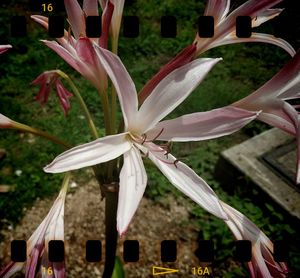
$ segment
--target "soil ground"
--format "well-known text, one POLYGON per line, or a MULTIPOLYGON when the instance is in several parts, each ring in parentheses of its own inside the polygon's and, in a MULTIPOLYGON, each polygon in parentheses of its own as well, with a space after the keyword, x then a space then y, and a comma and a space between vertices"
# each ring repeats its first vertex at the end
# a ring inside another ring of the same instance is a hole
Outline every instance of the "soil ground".
MULTIPOLYGON (((126 272, 126 277, 153 277, 152 272, 152 267, 157 266, 175 268, 179 269, 179 273, 167 274, 167 278, 178 277, 193 277, 192 272, 192 267, 199 265, 194 253, 196 249, 197 233, 189 214, 190 204, 186 199, 173 197, 172 195, 168 195, 163 201, 155 202, 144 197, 132 222, 125 236, 119 240, 118 251, 118 255, 122 259, 123 241, 129 239, 134 239, 139 241, 140 249, 140 259, 138 263, 124 263, 124 267, 126 272), (160 246, 161 240, 170 239, 176 240, 177 244, 177 261, 174 263, 162 263, 160 259, 160 246)), ((100 239, 104 244, 104 201, 100 201, 100 191, 96 180, 92 180, 85 185, 80 185, 73 189, 69 190, 66 200, 65 215, 65 239, 66 259, 67 277, 72 278, 93 278, 101 277, 103 270, 103 259, 101 263, 88 263, 85 259, 85 244, 87 239, 100 239)), ((27 239, 36 228, 45 216, 52 205, 55 197, 49 199, 37 200, 32 208, 28 210, 20 223, 16 228, 3 231, 5 237, 4 241, 0 243, 0 267, 10 260, 10 241, 14 239, 27 239)))

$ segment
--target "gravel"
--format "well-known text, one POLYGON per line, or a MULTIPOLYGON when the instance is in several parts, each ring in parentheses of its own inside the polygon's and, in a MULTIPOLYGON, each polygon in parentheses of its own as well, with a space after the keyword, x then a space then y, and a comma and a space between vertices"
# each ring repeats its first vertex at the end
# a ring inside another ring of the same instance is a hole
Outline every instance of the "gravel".
MULTIPOLYGON (((168 274, 167 278, 178 277, 193 277, 192 272, 192 267, 200 266, 194 254, 196 249, 197 233, 189 214, 190 206, 188 201, 183 198, 176 198, 172 195, 168 195, 158 203, 146 198, 143 198, 136 214, 125 236, 119 239, 117 254, 123 261, 123 244, 124 240, 133 239, 139 241, 140 249, 140 258, 138 263, 124 263, 124 267, 126 272, 126 277, 153 277, 152 272, 152 267, 156 266, 180 269, 178 273, 168 274), (177 261, 174 263, 162 263, 160 259, 160 242, 167 239, 177 241, 177 261)), ((69 190, 66 200, 65 215, 65 239, 66 261, 67 277, 72 278, 95 278, 100 277, 103 272, 103 263, 104 253, 100 263, 88 263, 85 259, 85 244, 87 239, 99 239, 104 245, 104 203, 100 199, 100 192, 98 184, 95 180, 91 180, 87 184, 74 187, 69 190)), ((55 198, 49 199, 37 200, 31 208, 27 210, 25 215, 19 225, 15 228, 2 231, 5 237, 4 241, 0 243, 0 266, 6 265, 10 258, 10 241, 14 239, 27 239, 46 215, 52 204, 55 198)))

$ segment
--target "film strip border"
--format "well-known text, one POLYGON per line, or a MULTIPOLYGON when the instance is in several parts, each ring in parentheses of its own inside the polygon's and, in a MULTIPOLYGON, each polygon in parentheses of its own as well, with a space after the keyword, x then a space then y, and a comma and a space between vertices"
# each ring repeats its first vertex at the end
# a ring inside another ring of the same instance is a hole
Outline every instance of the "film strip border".
MULTIPOLYGON (((63 30, 66 26, 66 13, 63 0, 27 0, 29 1, 20 0, 20 4, 18 4, 18 14, 22 9, 27 15, 30 11, 30 14, 41 14, 49 17, 49 28, 48 32, 50 37, 55 38, 59 38, 63 36, 63 30)), ((282 13, 268 22, 272 27, 274 36, 294 40, 300 39, 300 1, 283 0, 280 7, 284 9, 282 13)), ((123 37, 136 38, 140 35, 140 25, 145 23, 144 19, 136 15, 131 15, 127 16, 123 16, 123 37)), ((176 38, 177 34, 178 21, 175 15, 165 15, 160 17, 160 33, 163 38, 176 38)), ((18 15, 17 14, 11 17, 10 28, 10 32, 6 36, 17 37, 23 37, 27 36, 27 20, 30 20, 28 16, 18 15)), ((209 38, 213 37, 215 28, 214 23, 214 18, 211 16, 199 16, 197 26, 199 36, 203 38, 209 38)), ((251 37, 252 31, 252 21, 250 17, 242 15, 236 16, 236 36, 239 38, 247 38, 251 37)), ((86 19, 86 31, 87 37, 96 38, 101 36, 101 16, 88 16, 86 19)), ((125 0, 125 9, 133 4, 136 0, 125 0)), ((157 18, 152 20, 159 20, 157 18)))
MULTIPOLYGON (((251 261, 252 255, 252 245, 250 240, 238 240, 234 242, 233 254, 233 258, 235 261, 243 263, 251 261)), ((215 249, 213 240, 201 240, 197 242, 199 247, 195 250, 195 254, 200 262, 213 262, 215 259, 215 249)), ((162 263, 176 262, 178 258, 177 249, 177 242, 174 240, 164 240, 160 242, 160 259, 162 263)), ((140 258, 140 245, 138 240, 125 240, 123 243, 123 258, 124 262, 138 262, 140 258)), ((87 240, 85 247, 85 258, 87 262, 101 262, 102 258, 102 242, 99 240, 87 240)), ((65 253, 64 241, 58 240, 51 240, 48 244, 48 258, 50 262, 60 262, 64 261, 65 253)), ((26 240, 13 240, 11 243, 11 260, 15 262, 25 262, 27 251, 26 240)), ((284 240, 276 240, 274 243, 274 260, 277 262, 289 262, 289 249, 290 245, 288 241, 284 240)))
MULTIPOLYGON (((123 16, 123 36, 129 38, 137 38, 140 34, 140 21, 138 16, 123 16)), ((63 38, 66 20, 64 16, 54 15, 49 15, 49 23, 48 36, 54 38, 63 38)), ((175 16, 161 16, 161 24, 160 33, 163 38, 176 38, 177 34, 177 20, 175 16)), ((214 18, 211 16, 200 16, 197 23, 198 33, 201 38, 210 38, 214 37, 214 32, 215 28, 214 23, 214 18)), ((25 16, 12 16, 10 24, 10 37, 27 37, 27 21, 25 16)), ((252 21, 250 16, 236 16, 236 36, 239 38, 250 38, 252 34, 252 21)), ((90 38, 99 38, 101 35, 101 16, 86 16, 86 35, 90 38)), ((281 37, 284 32, 281 27, 280 29, 275 29, 274 35, 277 37, 281 37)))
MULTIPOLYGON (((58 15, 49 15, 49 23, 48 36, 54 38, 60 38, 64 36, 64 30, 66 26, 66 20, 64 16, 58 15)), ((140 21, 138 16, 123 16, 123 36, 129 38, 137 38, 140 34, 140 21)), ((176 38, 177 34, 177 18, 174 16, 167 15, 169 16, 162 16, 160 21, 161 23, 160 33, 163 38, 176 38)), ((199 16, 197 24, 198 33, 201 38, 210 38, 214 37, 214 32, 215 28, 214 23, 214 18, 211 16, 199 16)), ((12 16, 10 23, 10 37, 27 37, 27 21, 26 16, 12 16)), ((249 38, 252 34, 252 21, 250 16, 236 16, 236 36, 239 38, 249 38)), ((86 16, 86 36, 92 38, 97 38, 101 36, 101 16, 86 16)), ((275 28, 274 33, 275 37, 281 37, 288 34, 291 30, 286 27, 281 26, 281 28, 275 28)), ((300 33, 298 35, 300 38, 300 33)))

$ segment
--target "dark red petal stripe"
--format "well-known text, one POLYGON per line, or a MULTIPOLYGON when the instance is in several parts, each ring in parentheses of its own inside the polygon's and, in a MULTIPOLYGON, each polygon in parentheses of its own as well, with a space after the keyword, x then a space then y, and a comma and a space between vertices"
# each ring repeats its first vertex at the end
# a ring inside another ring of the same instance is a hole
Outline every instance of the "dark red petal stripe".
POLYGON ((102 19, 102 33, 100 38, 99 39, 99 46, 103 48, 107 49, 108 41, 108 37, 111 20, 113 14, 114 8, 114 6, 111 1, 108 1, 105 8, 103 12, 102 19))

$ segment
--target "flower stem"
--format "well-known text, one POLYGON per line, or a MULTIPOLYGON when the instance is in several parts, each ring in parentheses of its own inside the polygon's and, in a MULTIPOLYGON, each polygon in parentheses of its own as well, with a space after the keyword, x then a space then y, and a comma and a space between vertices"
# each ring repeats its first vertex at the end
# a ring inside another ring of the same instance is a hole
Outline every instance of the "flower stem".
MULTIPOLYGON (((118 131, 116 129, 117 113, 117 99, 116 90, 113 84, 111 84, 111 128, 112 134, 114 134, 118 131)), ((117 159, 110 161, 107 164, 107 176, 109 180, 113 178, 113 171, 117 166, 117 159)), ((112 38, 112 52, 117 55, 118 51, 118 37, 116 38, 112 38)))
POLYGON ((116 121, 117 105, 116 90, 112 83, 111 96, 111 125, 113 134, 117 133, 116 132, 116 121))
POLYGON ((64 179, 63 179, 61 191, 65 194, 67 193, 68 187, 70 180, 71 176, 71 172, 66 172, 64 176, 64 179))
POLYGON ((108 99, 107 92, 99 92, 101 98, 103 109, 104 121, 106 133, 106 135, 111 135, 112 133, 112 131, 110 119, 109 103, 108 99))
POLYGON ((16 129, 25 132, 34 134, 47 139, 57 144, 61 145, 66 148, 68 149, 71 148, 71 145, 52 135, 46 132, 32 127, 27 125, 16 122, 13 122, 11 129, 16 129))
POLYGON ((75 85, 69 76, 63 72, 59 70, 57 70, 57 73, 68 82, 72 89, 72 90, 77 98, 82 109, 84 113, 86 119, 90 128, 92 134, 95 139, 99 138, 99 136, 93 121, 92 118, 92 117, 80 93, 75 85))
POLYGON ((116 253, 118 235, 116 227, 117 210, 118 202, 118 193, 119 183, 112 183, 107 185, 103 185, 101 189, 105 191, 105 233, 106 237, 105 254, 105 264, 104 269, 103 278, 111 278, 114 269, 116 253))

